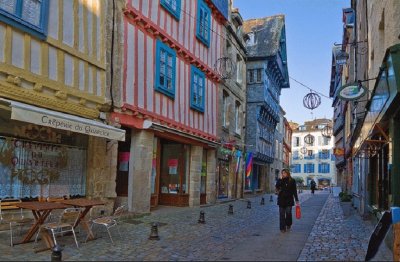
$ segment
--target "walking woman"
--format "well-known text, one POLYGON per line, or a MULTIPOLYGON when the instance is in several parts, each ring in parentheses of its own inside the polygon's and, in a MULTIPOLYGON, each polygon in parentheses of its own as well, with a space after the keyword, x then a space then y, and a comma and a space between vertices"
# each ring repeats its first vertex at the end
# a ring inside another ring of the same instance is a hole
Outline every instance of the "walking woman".
POLYGON ((296 185, 296 181, 292 178, 288 169, 283 169, 281 173, 282 177, 276 182, 276 191, 278 194, 278 199, 277 203, 279 207, 280 227, 281 232, 283 233, 290 229, 292 224, 292 207, 295 204, 294 199, 297 205, 299 201, 298 198, 296 185))

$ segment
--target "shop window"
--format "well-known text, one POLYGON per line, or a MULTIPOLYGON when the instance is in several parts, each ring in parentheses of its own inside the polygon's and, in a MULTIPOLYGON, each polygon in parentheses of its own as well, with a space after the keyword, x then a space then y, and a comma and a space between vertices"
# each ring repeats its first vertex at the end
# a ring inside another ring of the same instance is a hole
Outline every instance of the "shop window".
POLYGON ((205 76, 203 72, 196 67, 192 65, 191 68, 191 90, 190 107, 200 112, 204 112, 205 98, 205 76))
POLYGON ((161 6, 165 8, 170 14, 172 14, 175 19, 178 20, 180 19, 181 1, 182 0, 160 0, 161 6))
POLYGON ((65 196, 74 197, 81 197, 86 195, 86 158, 87 152, 86 148, 46 143, 19 139, 11 137, 0 137, 0 198, 34 198, 61 197, 65 196))
POLYGON ((210 40, 211 17, 211 12, 209 8, 206 3, 202 0, 198 0, 197 17, 196 35, 198 39, 202 42, 209 48, 210 40))
POLYGON ((49 0, 9 0, 5 1, 0 1, 0 21, 9 24, 42 40, 46 38, 47 34, 47 25, 49 4, 49 0))
POLYGON ((125 141, 119 141, 118 144, 118 160, 117 169, 116 186, 116 190, 117 196, 128 196, 128 191, 129 169, 130 150, 131 144, 131 138, 129 130, 126 130, 126 134, 125 141))
POLYGON ((174 194, 186 194, 188 191, 187 185, 188 177, 189 146, 184 145, 180 144, 167 142, 162 142, 162 161, 160 181, 161 193, 174 194))
POLYGON ((176 55, 175 51, 159 40, 157 40, 156 61, 156 80, 155 89, 160 92, 174 99, 175 95, 175 79, 176 73, 175 69, 176 61, 176 55))

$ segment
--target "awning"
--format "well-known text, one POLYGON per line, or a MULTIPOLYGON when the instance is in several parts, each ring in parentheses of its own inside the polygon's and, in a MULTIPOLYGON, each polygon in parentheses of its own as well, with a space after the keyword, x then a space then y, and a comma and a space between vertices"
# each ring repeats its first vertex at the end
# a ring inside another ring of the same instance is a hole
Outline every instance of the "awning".
POLYGON ((59 112, 34 106, 18 102, 0 98, 1 103, 11 106, 11 119, 35 124, 43 126, 75 132, 109 139, 112 140, 125 141, 125 130, 121 129, 93 120, 80 117, 59 112))

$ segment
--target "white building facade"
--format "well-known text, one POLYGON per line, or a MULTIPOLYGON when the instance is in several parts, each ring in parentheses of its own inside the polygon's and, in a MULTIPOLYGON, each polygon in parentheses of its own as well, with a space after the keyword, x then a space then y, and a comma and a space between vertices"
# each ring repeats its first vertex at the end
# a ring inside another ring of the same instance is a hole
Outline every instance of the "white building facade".
POLYGON ((317 119, 312 121, 306 121, 304 125, 300 125, 298 128, 293 130, 292 145, 292 158, 291 165, 292 177, 296 178, 296 177, 304 179, 303 185, 309 186, 312 179, 316 182, 318 188, 324 188, 337 184, 336 174, 335 157, 333 153, 334 141, 333 137, 323 136, 323 130, 328 125, 332 126, 332 121, 328 119, 317 119))

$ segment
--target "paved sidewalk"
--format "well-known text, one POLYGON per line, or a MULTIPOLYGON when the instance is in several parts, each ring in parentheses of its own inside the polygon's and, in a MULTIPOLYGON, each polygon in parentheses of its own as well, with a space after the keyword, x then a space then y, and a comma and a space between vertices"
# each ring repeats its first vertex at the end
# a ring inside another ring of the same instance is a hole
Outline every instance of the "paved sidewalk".
MULTIPOLYGON (((331 194, 328 199, 317 220, 301 254, 297 261, 364 261, 365 256, 368 246, 369 238, 375 227, 370 221, 364 221, 359 215, 354 212, 349 217, 344 218, 339 199, 331 194)), ((376 261, 392 261, 392 253, 383 242, 378 253, 374 259, 376 261)))

